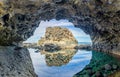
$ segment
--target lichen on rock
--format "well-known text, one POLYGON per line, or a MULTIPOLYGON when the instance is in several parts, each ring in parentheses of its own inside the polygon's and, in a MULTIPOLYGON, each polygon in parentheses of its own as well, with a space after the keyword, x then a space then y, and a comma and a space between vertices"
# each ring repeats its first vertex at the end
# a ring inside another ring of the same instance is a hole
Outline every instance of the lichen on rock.
POLYGON ((58 46, 60 46, 60 48, 75 48, 73 47, 77 46, 78 42, 77 41, 73 35, 67 28, 55 27, 49 27, 46 29, 45 36, 39 40, 38 45, 43 45, 44 46, 46 44, 54 44, 58 46))

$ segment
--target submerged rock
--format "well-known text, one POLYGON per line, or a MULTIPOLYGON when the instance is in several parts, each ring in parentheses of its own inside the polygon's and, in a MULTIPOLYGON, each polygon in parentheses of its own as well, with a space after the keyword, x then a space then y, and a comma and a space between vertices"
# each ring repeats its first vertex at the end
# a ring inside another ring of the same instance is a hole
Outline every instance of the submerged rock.
POLYGON ((92 54, 92 58, 90 62, 83 70, 73 76, 76 77, 84 77, 85 75, 89 75, 91 77, 109 77, 109 75, 114 73, 120 70, 120 61, 116 59, 116 58, 104 53, 100 52, 93 51, 92 54), (112 66, 114 65, 116 69, 114 70, 112 66), (116 67, 117 65, 117 69, 116 67))
POLYGON ((115 71, 118 67, 117 65, 113 64, 112 67, 115 71))
POLYGON ((106 64, 104 67, 106 68, 104 69, 108 71, 109 70, 111 70, 111 68, 112 68, 110 64, 106 64))
POLYGON ((95 76, 98 77, 103 77, 102 73, 98 71, 95 73, 95 76))

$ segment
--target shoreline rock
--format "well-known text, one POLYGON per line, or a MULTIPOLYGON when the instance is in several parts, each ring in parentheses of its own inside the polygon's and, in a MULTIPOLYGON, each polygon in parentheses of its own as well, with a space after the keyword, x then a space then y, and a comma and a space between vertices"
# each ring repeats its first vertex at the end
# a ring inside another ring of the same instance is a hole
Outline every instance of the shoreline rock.
POLYGON ((52 52, 61 50, 62 49, 78 49, 89 50, 93 50, 92 47, 93 46, 89 44, 81 45, 83 44, 79 45, 78 45, 73 48, 62 48, 59 46, 51 43, 43 45, 44 46, 39 46, 35 43, 31 44, 33 43, 27 43, 23 44, 23 47, 29 48, 38 49, 36 52, 40 51, 38 50, 43 50, 52 52))
POLYGON ((75 47, 75 49, 79 49, 88 50, 92 50, 92 46, 90 45, 79 45, 75 47))
POLYGON ((46 45, 53 45, 51 44, 55 45, 53 47, 57 46, 58 47, 62 49, 66 49, 64 48, 68 49, 66 48, 70 49, 68 48, 73 48, 78 45, 78 43, 74 36, 73 36, 72 32, 70 32, 67 28, 63 28, 58 26, 56 27, 49 27, 46 29, 45 36, 41 38, 38 42, 38 46, 41 46, 46 47, 46 45))
POLYGON ((56 51, 61 50, 60 46, 52 44, 46 44, 40 49, 47 51, 52 52, 56 51))
POLYGON ((34 71, 34 70, 30 56, 29 51, 25 48, 13 46, 0 46, 0 77, 37 77, 37 76, 34 71))

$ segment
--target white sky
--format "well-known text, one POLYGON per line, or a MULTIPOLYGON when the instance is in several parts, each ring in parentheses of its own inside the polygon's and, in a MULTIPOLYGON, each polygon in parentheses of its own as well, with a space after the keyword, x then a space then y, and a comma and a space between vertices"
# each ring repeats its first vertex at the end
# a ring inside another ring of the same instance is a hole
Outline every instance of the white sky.
POLYGON ((85 34, 80 28, 75 28, 73 24, 67 20, 60 20, 58 21, 54 19, 53 19, 49 21, 41 21, 41 23, 40 23, 38 28, 35 30, 34 35, 30 37, 27 41, 24 41, 28 43, 28 42, 31 43, 37 42, 40 38, 41 37, 43 37, 45 33, 46 28, 49 27, 59 26, 68 28, 73 34, 74 36, 78 41, 79 42, 91 42, 91 40, 89 36, 90 35, 85 34))

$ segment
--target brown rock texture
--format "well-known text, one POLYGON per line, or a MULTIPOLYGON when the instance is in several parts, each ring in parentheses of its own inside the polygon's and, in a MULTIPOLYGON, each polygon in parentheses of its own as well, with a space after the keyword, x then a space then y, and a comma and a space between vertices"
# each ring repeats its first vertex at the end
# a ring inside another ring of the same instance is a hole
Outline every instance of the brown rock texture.
POLYGON ((49 27, 46 29, 45 36, 39 40, 38 45, 44 46, 46 44, 53 44, 59 46, 61 47, 59 48, 75 48, 73 47, 77 46, 78 42, 77 41, 74 37, 72 33, 66 28, 56 27, 49 27))

